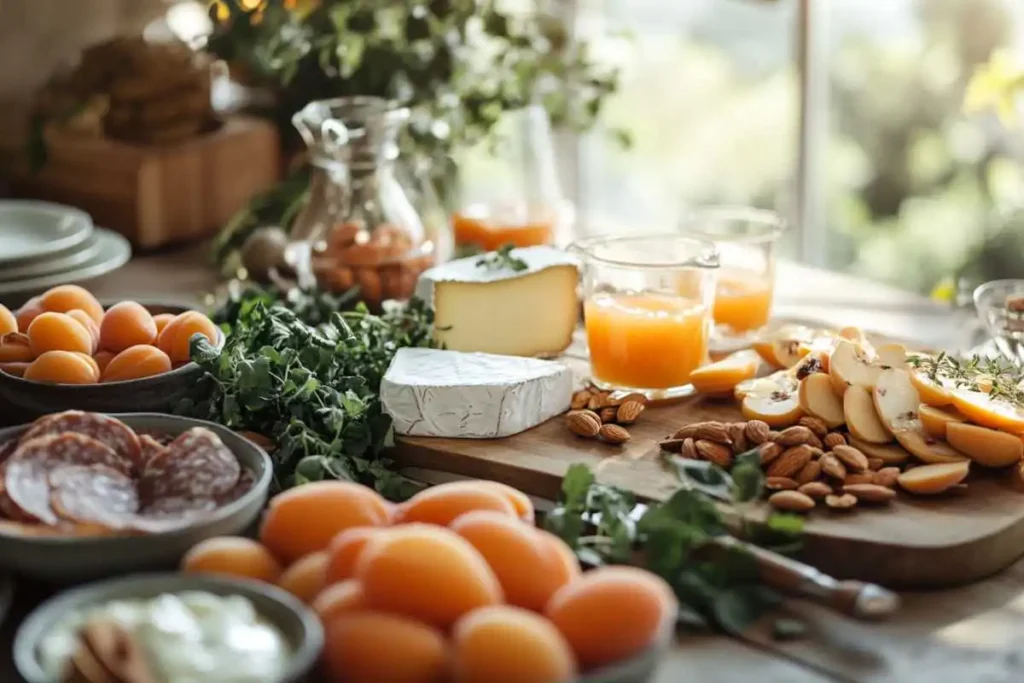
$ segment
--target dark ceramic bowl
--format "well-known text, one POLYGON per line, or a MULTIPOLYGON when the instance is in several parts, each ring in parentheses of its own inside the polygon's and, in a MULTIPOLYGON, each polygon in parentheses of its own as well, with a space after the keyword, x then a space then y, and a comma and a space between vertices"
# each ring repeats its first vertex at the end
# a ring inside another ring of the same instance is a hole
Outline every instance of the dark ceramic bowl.
POLYGON ((291 595, 276 587, 253 581, 202 576, 165 573, 132 576, 95 583, 62 593, 42 604, 21 625, 15 637, 13 656, 18 672, 29 683, 57 683, 44 671, 39 655, 40 645, 53 628, 68 617, 69 613, 115 600, 153 598, 162 594, 189 591, 201 591, 223 596, 236 595, 250 600, 261 617, 279 629, 291 647, 292 655, 282 683, 294 683, 303 679, 314 667, 324 642, 323 630, 316 615, 291 595))
MULTIPOLYGON (((250 441, 222 426, 199 420, 167 415, 149 414, 113 414, 133 429, 150 429, 177 435, 199 425, 214 431, 237 458, 242 466, 254 474, 253 488, 237 500, 218 509, 188 526, 166 532, 145 535, 101 536, 52 536, 0 531, 0 571, 58 583, 71 583, 132 572, 173 568, 193 545, 210 537, 243 534, 256 521, 266 502, 272 477, 272 463, 267 453, 250 441)), ((29 426, 24 425, 0 430, 0 442, 15 438, 29 426)))
MULTIPOLYGON (((203 375, 203 371, 196 363, 189 363, 163 374, 141 379, 85 385, 55 384, 32 381, 0 372, 0 406, 7 402, 22 420, 29 420, 44 414, 72 409, 111 413, 142 412, 171 412, 179 400, 203 375)), ((167 313, 177 314, 194 309, 188 307, 140 301, 152 314, 167 313)), ((224 335, 218 330, 218 347, 224 344, 224 335)), ((104 308, 117 302, 103 302, 104 308)))

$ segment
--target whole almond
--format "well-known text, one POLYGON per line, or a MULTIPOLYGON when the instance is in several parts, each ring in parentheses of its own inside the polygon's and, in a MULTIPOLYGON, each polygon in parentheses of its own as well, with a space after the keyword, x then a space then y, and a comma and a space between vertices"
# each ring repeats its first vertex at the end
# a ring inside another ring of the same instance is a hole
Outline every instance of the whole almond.
POLYGON ((847 472, 845 467, 839 459, 830 452, 825 454, 819 458, 818 462, 820 463, 822 472, 827 476, 841 481, 845 479, 847 472))
POLYGON ((768 424, 760 420, 751 420, 746 423, 744 432, 747 442, 752 446, 759 445, 767 441, 771 430, 768 424))
POLYGON ((821 475, 821 463, 817 460, 813 460, 805 465, 796 476, 795 478, 798 483, 803 484, 816 481, 821 475))
POLYGON ((698 425, 697 429, 694 435, 694 439, 711 441, 725 445, 731 445, 732 442, 727 425, 720 422, 706 422, 698 425))
POLYGON ((684 439, 678 438, 668 438, 670 439, 665 439, 659 442, 659 447, 663 450, 670 452, 680 452, 683 446, 684 439))
POLYGON ((598 413, 602 423, 615 423, 617 416, 617 409, 614 407, 606 407, 601 409, 598 413))
POLYGON ((778 490, 794 490, 798 488, 798 484, 795 480, 785 477, 767 477, 765 480, 764 485, 766 489, 775 491, 778 490))
POLYGON ((679 428, 671 437, 675 439, 680 439, 694 437, 696 434, 698 427, 705 423, 692 423, 679 428))
POLYGON ((785 450, 768 468, 766 472, 768 476, 777 477, 792 477, 798 474, 812 459, 812 453, 810 447, 803 445, 799 445, 785 450))
POLYGON ((733 454, 739 454, 747 451, 748 447, 748 443, 745 434, 745 423, 740 422, 727 424, 727 429, 732 445, 733 454))
POLYGON ((810 444, 805 444, 811 449, 812 453, 812 458, 817 459, 821 457, 825 452, 820 447, 814 446, 810 444))
POLYGON ((832 488, 826 483, 817 481, 813 481, 802 484, 798 487, 798 491, 816 500, 820 500, 832 494, 832 488))
POLYGON ((779 457, 781 456, 784 450, 782 447, 775 443, 771 442, 765 442, 758 447, 759 451, 760 461, 763 468, 769 465, 779 457))
POLYGON ((896 491, 886 487, 875 484, 856 484, 852 485, 843 485, 843 492, 855 495, 859 501, 870 503, 884 504, 889 502, 896 497, 896 491))
POLYGON ((882 486, 892 488, 896 486, 897 480, 900 474, 900 469, 896 467, 884 467, 873 473, 873 479, 872 483, 882 486))
POLYGON ((695 445, 698 456, 702 459, 713 463, 723 468, 727 469, 732 466, 733 455, 731 451, 728 447, 710 440, 701 439, 695 441, 695 445))
POLYGON ((684 439, 681 451, 682 457, 689 459, 698 459, 699 456, 694 439, 690 438, 684 439))
POLYGON ((856 473, 848 473, 844 479, 842 484, 846 485, 869 484, 875 483, 874 478, 874 473, 870 472, 858 472, 856 473))
POLYGON ((803 416, 798 421, 798 425, 804 426, 811 430, 818 438, 824 438, 828 433, 828 428, 824 421, 819 418, 811 416, 803 416))
POLYGON ((588 410, 581 410, 568 413, 566 420, 568 427, 573 433, 586 438, 591 438, 596 437, 601 428, 601 420, 597 414, 588 410))
POLYGON ((609 399, 609 404, 617 406, 630 401, 637 402, 646 407, 648 400, 644 394, 637 392, 633 392, 614 399, 609 399))
POLYGON ((823 437, 823 446, 826 450, 831 449, 838 445, 846 445, 847 443, 846 438, 841 434, 837 432, 832 432, 823 437))
POLYGON ((631 400, 627 400, 617 407, 617 421, 621 424, 633 424, 645 409, 645 405, 637 401, 631 400))
POLYGON ((836 510, 849 510, 856 506, 858 498, 851 494, 846 493, 842 494, 830 494, 825 497, 825 503, 827 507, 836 510))
POLYGON ((770 430, 768 434, 768 441, 776 442, 779 438, 780 432, 775 430, 770 430))
POLYGON ((784 429, 774 441, 780 445, 787 447, 796 446, 806 444, 813 434, 810 429, 804 426, 795 425, 784 429))
POLYGON ((850 470, 860 472, 869 471, 869 466, 867 456, 856 448, 848 445, 840 445, 833 448, 831 452, 850 470))
POLYGON ((774 492, 768 499, 768 503, 776 509, 789 512, 805 512, 809 511, 815 507, 815 502, 811 497, 797 491, 791 490, 774 492))
POLYGON ((616 424, 609 423, 601 426, 599 430, 599 437, 603 440, 614 445, 620 445, 630 440, 631 436, 626 429, 616 424))
POLYGON ((607 399, 610 392, 598 392, 592 394, 588 402, 587 408, 592 411, 596 411, 607 406, 607 399))
POLYGON ((812 432, 808 438, 806 443, 814 447, 819 450, 823 450, 824 445, 821 439, 816 435, 812 432))
POLYGON ((591 397, 591 394, 588 390, 584 389, 573 394, 571 402, 571 410, 580 410, 586 408, 591 397))

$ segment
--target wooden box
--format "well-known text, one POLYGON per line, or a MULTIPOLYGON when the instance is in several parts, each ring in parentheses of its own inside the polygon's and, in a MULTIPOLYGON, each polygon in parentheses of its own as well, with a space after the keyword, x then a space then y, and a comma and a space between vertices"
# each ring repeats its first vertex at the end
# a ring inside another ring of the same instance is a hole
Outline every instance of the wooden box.
POLYGON ((12 196, 47 200, 76 206, 90 213, 96 225, 119 231, 141 250, 200 240, 217 232, 235 212, 242 208, 254 195, 271 187, 279 178, 279 140, 274 126, 261 119, 237 116, 229 118, 218 130, 185 142, 167 146, 140 146, 104 139, 83 138, 55 130, 47 131, 47 163, 39 172, 16 171, 11 180, 12 196))

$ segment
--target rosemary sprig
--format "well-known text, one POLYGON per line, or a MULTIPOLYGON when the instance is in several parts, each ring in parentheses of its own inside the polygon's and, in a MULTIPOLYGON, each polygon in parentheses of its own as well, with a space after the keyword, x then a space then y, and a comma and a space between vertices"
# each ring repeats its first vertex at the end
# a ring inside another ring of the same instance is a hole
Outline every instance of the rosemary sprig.
POLYGON ((477 267, 495 270, 509 269, 517 272, 529 269, 528 264, 523 260, 513 255, 512 252, 515 247, 511 244, 507 244, 495 251, 482 256, 477 262, 477 267))

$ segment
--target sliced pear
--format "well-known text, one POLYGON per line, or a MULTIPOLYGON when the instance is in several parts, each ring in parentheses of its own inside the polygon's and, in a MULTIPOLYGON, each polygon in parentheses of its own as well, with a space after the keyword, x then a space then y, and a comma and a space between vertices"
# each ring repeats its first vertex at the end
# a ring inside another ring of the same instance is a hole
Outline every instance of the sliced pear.
POLYGON ((744 417, 749 420, 762 420, 774 428, 783 428, 795 424, 803 414, 798 398, 799 382, 782 370, 749 385, 743 396, 740 408, 744 417))
POLYGON ((854 326, 847 326, 840 329, 837 334, 841 338, 849 340, 862 345, 866 344, 868 341, 865 333, 861 328, 854 326))
POLYGON ((691 373, 690 381, 698 392, 709 394, 719 394, 732 392, 740 382, 753 378, 756 374, 762 361, 759 354, 749 349, 733 353, 719 361, 701 367, 691 373))
POLYGON ((909 459, 911 454, 899 444, 878 444, 861 441, 852 435, 848 438, 849 444, 861 451, 870 458, 878 458, 882 460, 886 466, 902 464, 909 459))
POLYGON ((838 339, 839 338, 831 334, 827 334, 809 341, 800 342, 800 352, 803 356, 801 364, 807 361, 809 357, 817 357, 822 367, 822 372, 828 373, 830 365, 830 358, 838 339))
POLYGON ((920 404, 919 396, 910 381, 908 371, 901 369, 891 368, 879 372, 873 390, 874 405, 881 423, 894 434, 902 430, 913 429, 920 425, 917 414, 917 409, 920 404))
POLYGON ((838 398, 833 389, 828 375, 821 373, 811 373, 800 381, 798 395, 800 408, 806 413, 822 420, 830 429, 834 429, 842 425, 845 421, 842 401, 838 398))
POLYGON ((960 462, 933 464, 916 467, 900 474, 897 481, 901 488, 911 493, 921 495, 932 495, 941 493, 962 482, 969 473, 970 461, 960 461, 960 462))
POLYGON ((812 340, 817 336, 818 331, 802 325, 785 324, 765 331, 751 343, 751 348, 757 352, 763 359, 773 367, 782 369, 792 367, 802 356, 800 352, 800 342, 812 340))
POLYGON ((823 373, 827 375, 828 371, 828 354, 818 350, 808 351, 808 352, 798 363, 786 371, 796 379, 800 380, 813 373, 823 373))
POLYGON ((951 446, 981 466, 996 468, 1009 466, 1018 463, 1024 456, 1024 443, 1019 436, 1000 431, 962 422, 950 422, 946 426, 946 438, 951 446))
POLYGON ((985 392, 963 389, 955 389, 950 392, 951 400, 954 407, 968 419, 980 425, 1017 434, 1024 432, 1024 407, 1017 406, 1002 398, 992 398, 985 392))
POLYGON ((966 457, 952 448, 945 442, 934 438, 924 433, 920 426, 920 422, 915 420, 915 427, 904 429, 895 433, 898 443, 913 455, 923 462, 929 464, 959 462, 967 459, 966 457))
POLYGON ((874 364, 880 366, 884 369, 896 368, 899 369, 908 369, 907 356, 905 345, 892 343, 880 346, 876 349, 875 354, 874 364))
POLYGON ((844 419, 850 434, 862 441, 880 444, 891 442, 893 438, 891 433, 881 420, 878 414, 871 392, 865 387, 854 385, 847 388, 842 400, 844 419))
POLYGON ((797 364, 806 354, 804 348, 799 340, 791 339, 773 341, 772 348, 772 352, 778 363, 783 368, 791 368, 797 364))
POLYGON ((928 434, 936 438, 946 439, 947 423, 952 422, 965 422, 965 417, 952 407, 940 408, 923 403, 918 406, 918 416, 922 424, 923 431, 928 434))
POLYGON ((862 347, 852 342, 845 340, 839 340, 831 355, 829 373, 836 393, 841 396, 848 386, 856 385, 871 389, 884 368, 874 363, 874 357, 862 347))

